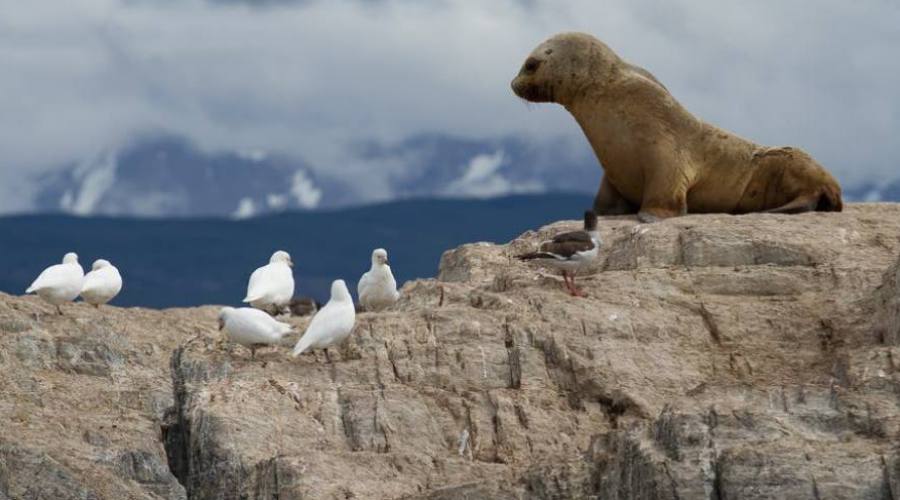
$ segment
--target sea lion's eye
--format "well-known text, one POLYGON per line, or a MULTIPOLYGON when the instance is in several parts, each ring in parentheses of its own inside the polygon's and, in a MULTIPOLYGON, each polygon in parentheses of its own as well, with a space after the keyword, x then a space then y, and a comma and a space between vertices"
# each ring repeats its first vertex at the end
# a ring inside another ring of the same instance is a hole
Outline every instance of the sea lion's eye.
POLYGON ((544 53, 546 54, 544 55, 551 55, 553 53, 553 49, 546 49, 544 53))
POLYGON ((538 68, 541 62, 537 59, 533 58, 529 58, 525 63, 522 70, 526 73, 534 73, 538 68))

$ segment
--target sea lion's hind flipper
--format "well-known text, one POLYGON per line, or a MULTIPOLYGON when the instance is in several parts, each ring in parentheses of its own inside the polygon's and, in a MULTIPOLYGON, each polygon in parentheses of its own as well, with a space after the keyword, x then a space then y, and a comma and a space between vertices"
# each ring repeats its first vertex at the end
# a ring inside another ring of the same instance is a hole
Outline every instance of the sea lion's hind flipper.
POLYGON ((804 194, 798 196, 793 200, 777 208, 766 210, 767 213, 772 213, 793 214, 814 211, 821 211, 826 212, 831 211, 838 212, 842 211, 842 201, 839 189, 835 189, 831 186, 824 186, 818 193, 804 194))
POLYGON ((793 200, 779 207, 771 209, 765 210, 766 213, 787 214, 795 214, 813 211, 815 211, 819 203, 819 196, 809 194, 805 194, 799 196, 793 200))
POLYGON ((832 185, 826 185, 822 190, 815 208, 816 211, 826 211, 841 212, 843 207, 842 199, 841 195, 840 188, 832 185))

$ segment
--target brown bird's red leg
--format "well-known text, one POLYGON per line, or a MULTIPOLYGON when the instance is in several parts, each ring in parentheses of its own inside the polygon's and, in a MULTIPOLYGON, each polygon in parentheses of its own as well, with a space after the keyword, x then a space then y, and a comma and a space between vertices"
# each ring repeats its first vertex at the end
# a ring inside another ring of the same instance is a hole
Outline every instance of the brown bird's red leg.
POLYGON ((570 279, 569 273, 566 271, 562 271, 565 286, 570 295, 576 296, 576 292, 570 279))
POLYGON ((581 297, 585 296, 582 290, 581 290, 576 286, 575 281, 575 274, 573 273, 571 277, 571 281, 572 293, 573 296, 581 297))

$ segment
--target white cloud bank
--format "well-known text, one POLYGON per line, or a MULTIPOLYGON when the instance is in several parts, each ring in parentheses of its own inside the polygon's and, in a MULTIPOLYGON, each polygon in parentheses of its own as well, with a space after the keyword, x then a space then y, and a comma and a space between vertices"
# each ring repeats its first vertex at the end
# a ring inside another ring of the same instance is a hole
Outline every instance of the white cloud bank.
MULTIPOLYGON (((376 177, 416 165, 367 163, 351 157, 352 146, 362 141, 396 141, 420 132, 446 133, 471 138, 523 135, 539 142, 581 137, 576 124, 557 106, 528 107, 512 95, 508 85, 526 55, 538 42, 557 31, 576 30, 594 33, 628 59, 653 71, 687 107, 709 121, 764 143, 800 145, 810 151, 845 182, 898 176, 900 123, 900 6, 887 0, 794 2, 763 0, 758 2, 586 0, 358 1, 269 2, 270 6, 258 9, 241 3, 213 4, 197 0, 0 0, 0 211, 28 208, 27 177, 38 171, 113 149, 147 130, 161 129, 183 134, 207 149, 277 152, 305 157, 317 170, 359 181, 358 190, 379 189, 376 177)), ((297 194, 311 206, 319 203, 314 193, 297 194)))

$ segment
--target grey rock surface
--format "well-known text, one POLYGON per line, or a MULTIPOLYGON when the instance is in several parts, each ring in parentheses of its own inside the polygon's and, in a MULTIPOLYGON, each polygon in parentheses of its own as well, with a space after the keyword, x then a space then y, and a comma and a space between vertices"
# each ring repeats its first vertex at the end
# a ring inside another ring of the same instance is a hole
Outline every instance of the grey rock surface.
MULTIPOLYGON (((300 333, 250 359, 248 350, 220 342, 214 307, 158 311, 69 305, 61 318, 37 299, 0 295, 0 409, 0 498, 393 499, 708 498, 900 498, 900 373, 900 205, 865 203, 835 214, 773 215, 697 215, 646 225, 626 217, 600 220, 604 248, 595 268, 577 280, 589 297, 569 298, 555 274, 515 261, 513 255, 532 249, 555 231, 577 227, 577 222, 557 223, 503 245, 477 243, 446 252, 437 278, 406 283, 400 301, 387 312, 358 314, 354 335, 339 349, 290 358, 289 347, 300 333)), ((289 318, 301 333, 310 318, 289 318)))

